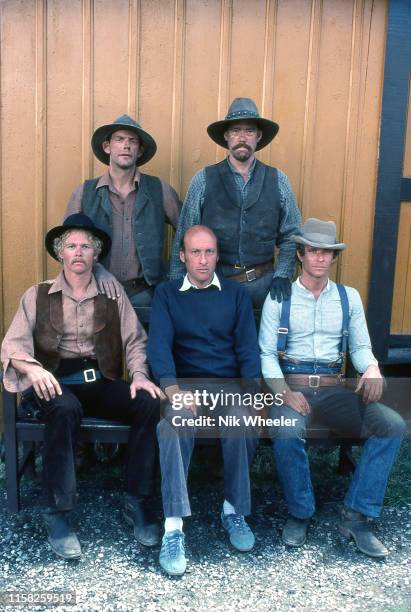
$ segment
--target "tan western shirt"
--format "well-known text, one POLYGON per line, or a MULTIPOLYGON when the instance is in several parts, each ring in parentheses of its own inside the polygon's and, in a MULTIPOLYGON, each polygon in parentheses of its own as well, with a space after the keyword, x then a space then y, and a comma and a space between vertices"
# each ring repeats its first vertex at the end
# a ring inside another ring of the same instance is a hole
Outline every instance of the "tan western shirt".
MULTIPOLYGON (((49 293, 62 292, 64 333, 59 342, 58 351, 61 358, 65 359, 86 357, 95 358, 93 339, 94 307, 94 299, 98 294, 96 282, 93 275, 84 297, 80 300, 74 297, 70 288, 62 271, 55 280, 50 282, 50 288, 49 293)), ((19 373, 12 366, 9 360, 14 359, 40 364, 34 357, 33 334, 36 321, 36 314, 37 286, 33 286, 26 291, 21 299, 19 307, 2 343, 1 352, 1 359, 3 363, 4 375, 3 381, 6 389, 13 392, 23 391, 30 386, 30 382, 26 375, 19 373)), ((147 336, 135 313, 122 287, 117 301, 119 312, 121 331, 122 344, 125 351, 126 363, 131 376, 138 371, 147 376, 146 347, 147 336)))

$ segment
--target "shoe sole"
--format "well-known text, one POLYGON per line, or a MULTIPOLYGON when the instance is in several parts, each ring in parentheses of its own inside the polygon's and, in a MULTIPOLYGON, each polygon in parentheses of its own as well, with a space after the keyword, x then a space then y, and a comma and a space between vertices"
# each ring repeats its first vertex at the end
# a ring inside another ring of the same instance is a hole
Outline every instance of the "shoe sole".
POLYGON ((123 510, 123 516, 128 524, 133 528, 134 535, 137 541, 141 544, 146 547, 153 547, 158 545, 160 541, 160 537, 159 536, 155 542, 153 542, 145 541, 138 537, 135 531, 134 527, 134 522, 132 518, 123 510))
POLYGON ((176 572, 170 571, 163 567, 160 562, 160 566, 163 571, 169 576, 175 577, 179 577, 185 574, 186 570, 186 567, 183 571, 179 572, 176 572))
POLYGON ((353 539, 358 550, 364 554, 372 558, 379 559, 384 559, 388 556, 388 552, 379 554, 374 554, 370 552, 365 550, 359 545, 355 536, 349 529, 345 528, 338 524, 339 533, 343 536, 348 540, 353 539))
POLYGON ((77 560, 81 558, 82 554, 82 551, 78 554, 70 555, 65 555, 58 551, 54 548, 50 541, 48 541, 49 546, 50 548, 53 552, 55 554, 60 558, 64 559, 65 560, 77 560))
POLYGON ((288 541, 282 537, 282 541, 285 545, 290 547, 297 548, 303 546, 306 542, 306 537, 300 542, 299 543, 288 541))

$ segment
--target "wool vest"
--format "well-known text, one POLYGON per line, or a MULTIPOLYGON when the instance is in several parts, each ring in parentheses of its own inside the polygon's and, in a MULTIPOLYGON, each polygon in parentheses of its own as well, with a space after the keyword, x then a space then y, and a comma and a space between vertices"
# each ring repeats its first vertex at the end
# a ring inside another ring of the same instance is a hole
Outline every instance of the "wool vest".
POLYGON ((205 168, 206 182, 205 196, 202 214, 202 223, 212 229, 217 236, 219 247, 220 263, 232 265, 237 264, 249 266, 264 263, 272 259, 275 247, 280 216, 280 199, 277 169, 266 165, 257 160, 253 171, 252 184, 246 198, 243 202, 231 170, 228 165, 228 160, 205 168))
MULTIPOLYGON (((163 192, 160 179, 146 174, 141 174, 136 196, 132 219, 132 229, 138 258, 141 264, 144 277, 148 285, 157 285, 163 276, 162 251, 163 247, 165 218, 163 202, 163 192)), ((89 216, 95 224, 112 237, 112 208, 109 196, 109 186, 103 186, 96 190, 96 186, 99 178, 85 181, 82 202, 83 212, 89 216)), ((110 253, 102 262, 105 267, 109 269, 110 253)))
MULTIPOLYGON (((36 307, 36 324, 33 332, 34 346, 34 356, 45 368, 53 372, 58 368, 60 361, 60 356, 58 352, 58 344, 64 332, 62 296, 62 292, 58 292, 49 294, 50 283, 39 283, 36 307)), ((122 377, 122 360, 123 354, 120 323, 117 302, 109 299, 100 294, 94 298, 94 322, 93 329, 94 347, 99 368, 105 378, 114 380, 122 377)))

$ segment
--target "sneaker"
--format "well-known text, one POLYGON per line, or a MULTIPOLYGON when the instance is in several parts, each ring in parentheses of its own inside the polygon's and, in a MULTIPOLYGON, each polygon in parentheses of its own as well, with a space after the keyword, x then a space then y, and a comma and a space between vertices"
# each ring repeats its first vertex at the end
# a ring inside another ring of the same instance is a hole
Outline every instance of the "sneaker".
POLYGON ((253 533, 245 520, 243 515, 233 514, 224 514, 222 511, 221 516, 222 524, 224 528, 229 534, 230 541, 234 548, 242 552, 250 551, 254 546, 255 542, 255 538, 253 533))
POLYGON ((175 576, 180 576, 184 574, 186 570, 186 563, 184 542, 185 537, 182 531, 178 530, 175 530, 170 532, 166 532, 163 536, 159 559, 161 567, 170 575, 175 576))

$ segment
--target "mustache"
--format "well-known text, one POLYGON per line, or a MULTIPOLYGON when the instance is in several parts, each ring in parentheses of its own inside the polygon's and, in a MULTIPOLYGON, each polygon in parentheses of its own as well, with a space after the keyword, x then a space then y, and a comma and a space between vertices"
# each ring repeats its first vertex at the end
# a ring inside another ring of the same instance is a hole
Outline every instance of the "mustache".
POLYGON ((249 151, 251 151, 251 147, 248 144, 244 143, 240 143, 232 148, 234 149, 232 150, 236 150, 240 148, 245 148, 249 151))

